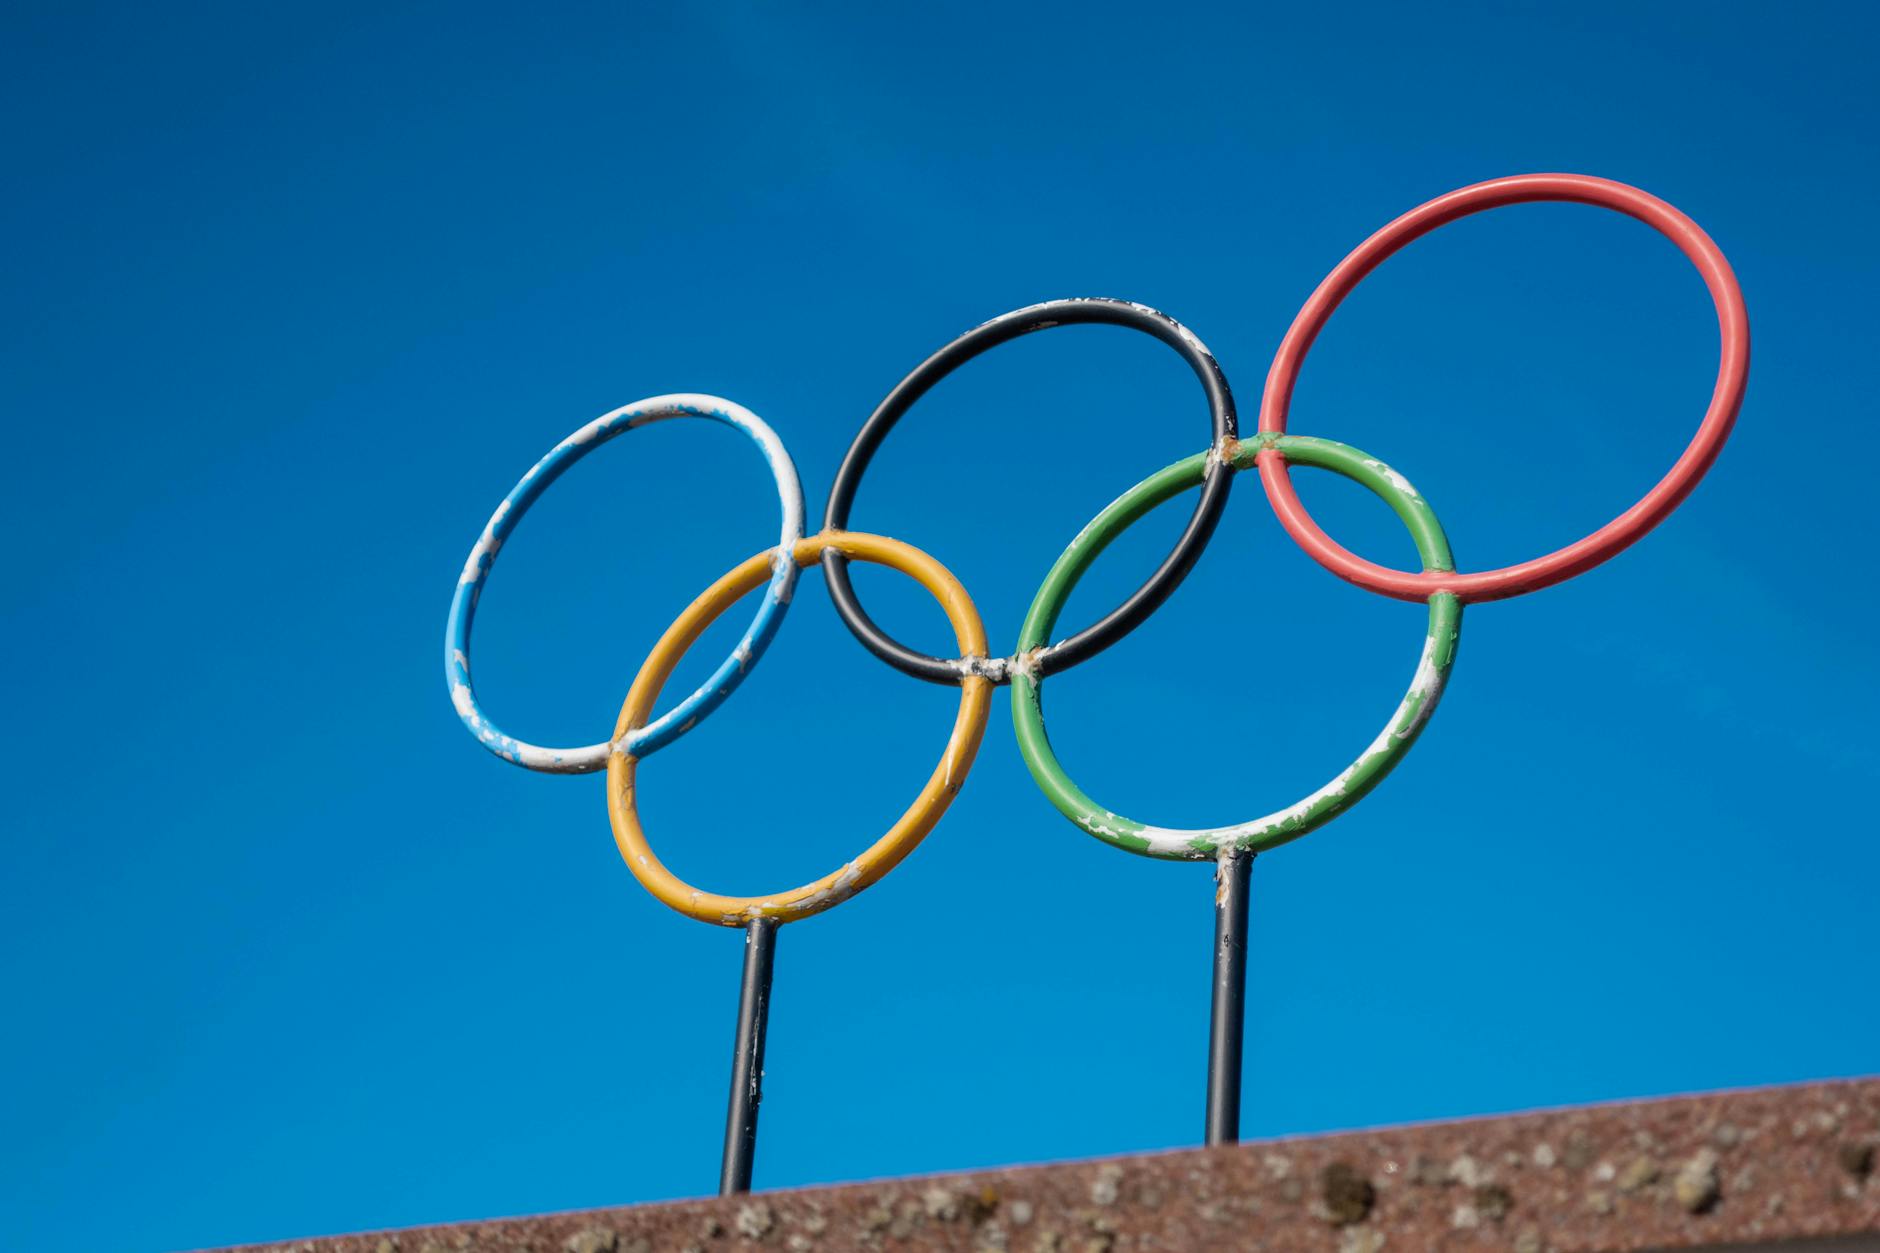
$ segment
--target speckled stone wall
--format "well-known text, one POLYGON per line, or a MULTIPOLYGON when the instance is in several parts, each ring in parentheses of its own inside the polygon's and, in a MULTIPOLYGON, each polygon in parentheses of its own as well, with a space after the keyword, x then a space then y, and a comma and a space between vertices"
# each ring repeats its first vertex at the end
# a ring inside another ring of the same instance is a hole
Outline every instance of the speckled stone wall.
POLYGON ((1511 1250, 1515 1253, 1614 1253, 1655 1250, 1777 1249, 1827 1253, 1880 1250, 1880 1078, 1590 1107, 1125 1158, 259 1245, 275 1253, 709 1253, 983 1250, 1048 1253, 1127 1253, 1138 1250, 1236 1250, 1374 1253, 1425 1250, 1511 1250))

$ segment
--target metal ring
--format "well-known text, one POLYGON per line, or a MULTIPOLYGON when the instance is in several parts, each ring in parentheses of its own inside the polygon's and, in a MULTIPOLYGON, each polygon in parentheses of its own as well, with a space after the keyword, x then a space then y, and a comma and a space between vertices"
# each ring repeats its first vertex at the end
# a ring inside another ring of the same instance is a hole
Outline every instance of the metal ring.
POLYGON ((1674 242, 1699 269, 1717 309, 1722 353, 1713 394, 1697 433, 1669 472, 1637 503, 1597 531, 1546 556, 1501 569, 1468 574, 1430 570, 1412 574, 1368 562, 1335 543, 1313 520, 1290 485, 1285 459, 1271 454, 1259 462, 1265 492, 1284 528, 1305 551, 1333 574, 1368 590, 1404 600, 1422 600, 1440 587, 1468 603, 1506 598, 1548 587, 1603 563, 1651 530, 1685 499, 1717 457, 1735 422, 1745 390, 1751 350, 1747 314, 1736 278, 1716 244, 1693 221, 1664 201, 1623 183, 1583 175, 1551 174, 1501 178, 1455 190, 1406 213, 1367 239, 1323 280, 1295 318, 1271 364, 1262 403, 1260 433, 1285 433, 1292 391, 1306 354, 1335 308, 1365 276, 1406 243, 1463 216, 1506 205, 1538 201, 1569 201, 1616 210, 1646 223, 1674 242))
MULTIPOLYGON (((1119 848, 1149 857, 1182 860, 1211 859, 1230 851, 1261 852, 1303 836, 1350 807, 1376 786, 1408 751, 1437 707, 1454 657, 1461 622, 1462 600, 1451 592, 1430 594, 1428 631, 1410 688, 1382 731, 1351 765, 1322 787, 1290 807, 1251 821, 1212 829, 1178 830, 1145 825, 1097 805, 1066 775, 1050 744, 1043 720, 1040 677, 1022 664, 1013 685, 1012 711, 1018 746, 1035 781, 1059 810, 1085 831, 1119 848)), ((1111 541, 1158 504, 1204 480, 1211 453, 1191 456, 1142 481, 1099 514, 1059 557, 1031 604, 1018 646, 1021 659, 1048 639, 1060 609, 1087 568, 1111 541)), ((1445 571, 1453 568, 1448 543, 1432 509, 1399 473, 1343 444, 1299 437, 1262 436, 1244 443, 1232 462, 1238 470, 1270 456, 1329 469, 1356 480, 1387 502, 1410 530, 1426 567, 1445 571)))
POLYGON ((672 418, 703 418, 718 421, 745 434, 761 449, 774 479, 782 511, 782 524, 769 587, 741 641, 714 673, 669 713, 634 732, 630 750, 642 757, 673 741, 717 708, 761 655, 780 624, 797 576, 797 565, 785 556, 803 534, 804 502, 794 464, 774 431, 753 413, 729 400, 702 394, 670 394, 638 401, 597 418, 566 438, 531 468, 498 506, 470 553, 454 595, 447 624, 445 647, 446 676, 455 708, 466 727, 492 754, 530 769, 552 773, 586 773, 602 769, 615 745, 609 741, 578 748, 544 748, 510 737, 489 720, 476 701, 470 675, 470 636, 476 606, 498 550, 536 499, 559 477, 590 451, 633 428, 672 418))
MULTIPOLYGON (((912 405, 945 376, 980 353, 1028 333, 1062 325, 1109 324, 1142 331, 1170 345, 1188 362, 1205 390, 1210 410, 1214 448, 1226 449, 1237 436, 1237 421, 1231 390, 1212 354, 1192 333, 1169 316, 1142 305, 1105 298, 1079 298, 1047 302, 1010 312, 972 329, 922 362, 891 391, 861 428, 837 472, 824 517, 824 530, 845 530, 858 484, 883 439, 912 405)), ((1096 623, 1046 650, 1039 662, 1043 673, 1054 673, 1095 655, 1140 624, 1175 590, 1206 545, 1225 508, 1231 475, 1209 474, 1190 521, 1168 557, 1124 603, 1096 623)), ((906 647, 883 631, 864 610, 853 588, 845 562, 838 553, 825 563, 825 580, 838 614, 866 648, 903 672, 936 683, 955 684, 963 673, 981 673, 998 684, 1010 680, 1010 658, 978 663, 969 658, 945 660, 906 647)))
MULTIPOLYGON (((992 684, 982 676, 954 676, 961 689, 960 707, 942 759, 914 802, 884 836, 854 860, 821 879, 773 896, 735 897, 707 893, 686 884, 665 868, 651 851, 638 818, 635 785, 637 758, 629 745, 683 653, 724 610, 765 579, 771 554, 760 552, 726 574, 695 600, 665 632, 641 667, 621 710, 607 772, 608 813, 617 844, 630 870, 659 901, 689 917, 714 924, 741 927, 757 917, 789 922, 819 913, 862 891, 892 870, 933 828, 963 783, 976 755, 987 721, 992 684)), ((796 544, 792 554, 794 565, 814 565, 833 552, 894 568, 913 577, 939 601, 953 628, 963 655, 983 657, 987 643, 981 620, 962 584, 934 558, 898 540, 862 533, 825 532, 796 544)))

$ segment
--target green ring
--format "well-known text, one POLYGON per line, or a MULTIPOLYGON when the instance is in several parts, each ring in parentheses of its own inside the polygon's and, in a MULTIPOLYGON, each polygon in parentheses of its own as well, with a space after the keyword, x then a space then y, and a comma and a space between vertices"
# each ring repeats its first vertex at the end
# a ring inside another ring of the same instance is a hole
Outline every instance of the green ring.
MULTIPOLYGON (((1065 773, 1052 750, 1043 720, 1040 676, 1021 667, 1012 680, 1012 709, 1018 745, 1036 783, 1061 812, 1085 831, 1119 848, 1146 856, 1174 860, 1211 860, 1227 850, 1264 851, 1305 835, 1354 804, 1381 781, 1411 747, 1438 704, 1455 655, 1463 607, 1454 593, 1438 592, 1430 596, 1428 634, 1412 685, 1384 730, 1352 765, 1322 788, 1291 807, 1252 821, 1219 828, 1184 830, 1151 827, 1098 806, 1065 773)), ((1113 539, 1159 504, 1225 469, 1212 452, 1193 455, 1164 469, 1127 491, 1092 520, 1059 557, 1033 600, 1023 626, 1017 652, 1019 659, 1034 655, 1046 643, 1067 598, 1087 569, 1113 539)), ((1360 483, 1389 504, 1411 532, 1426 571, 1451 572, 1454 567, 1446 537, 1431 507, 1400 474, 1351 447, 1331 441, 1301 437, 1262 435, 1239 444, 1226 473, 1253 466, 1260 451, 1273 447, 1290 463, 1333 470, 1360 483)))

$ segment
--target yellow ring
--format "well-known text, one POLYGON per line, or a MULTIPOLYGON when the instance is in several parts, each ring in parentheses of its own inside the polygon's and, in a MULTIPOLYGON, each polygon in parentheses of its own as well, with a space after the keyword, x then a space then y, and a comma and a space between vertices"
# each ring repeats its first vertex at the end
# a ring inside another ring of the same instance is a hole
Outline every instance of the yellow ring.
MULTIPOLYGON (((750 558, 719 579, 682 613, 655 645, 630 688, 615 729, 607 773, 608 810, 617 846, 633 874, 660 902, 689 917, 718 925, 741 926, 760 916, 786 922, 817 914, 862 891, 892 870, 934 827, 963 783, 978 750, 988 718, 991 682, 980 675, 963 676, 959 711, 943 757, 914 802, 884 836, 854 860, 822 879, 773 896, 735 897, 702 892, 674 876, 651 851, 639 821, 635 791, 636 758, 623 749, 628 735, 643 725, 677 663, 705 629, 742 596, 770 579, 773 548, 750 558)), ((791 557, 799 568, 819 564, 824 550, 896 569, 914 578, 940 602, 955 632, 962 658, 984 658, 988 652, 985 631, 972 601, 959 581, 934 558, 905 543, 879 535, 834 531, 796 542, 791 557)))

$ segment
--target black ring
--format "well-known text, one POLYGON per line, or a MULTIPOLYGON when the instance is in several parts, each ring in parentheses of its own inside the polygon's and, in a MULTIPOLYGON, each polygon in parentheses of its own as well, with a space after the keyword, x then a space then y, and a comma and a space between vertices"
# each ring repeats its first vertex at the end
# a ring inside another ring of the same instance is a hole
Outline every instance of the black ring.
MULTIPOLYGON (((1237 437, 1237 417, 1229 384, 1214 357, 1201 342, 1171 317, 1142 305, 1108 298, 1074 298, 1047 302, 1012 311, 975 327, 923 361, 892 390, 866 421, 841 463, 831 490, 823 525, 825 530, 847 530, 849 511, 862 477, 881 441, 912 405, 945 376, 975 356, 1027 333, 1064 325, 1109 324, 1141 331, 1169 344, 1186 360, 1204 387, 1210 409, 1214 449, 1221 450, 1237 437)), ((1224 510, 1232 477, 1223 458, 1215 459, 1220 472, 1207 474, 1193 514, 1174 548, 1147 580, 1120 606, 1093 625, 1047 648, 1037 659, 1039 674, 1054 674, 1107 648, 1146 619, 1180 584, 1208 542, 1224 510)), ((839 615, 865 647, 903 672, 936 683, 954 685, 967 673, 980 673, 1000 684, 1010 681, 1010 664, 972 665, 972 659, 941 659, 907 648, 881 630, 860 604, 852 585, 845 556, 826 549, 823 560, 824 580, 839 615)))

